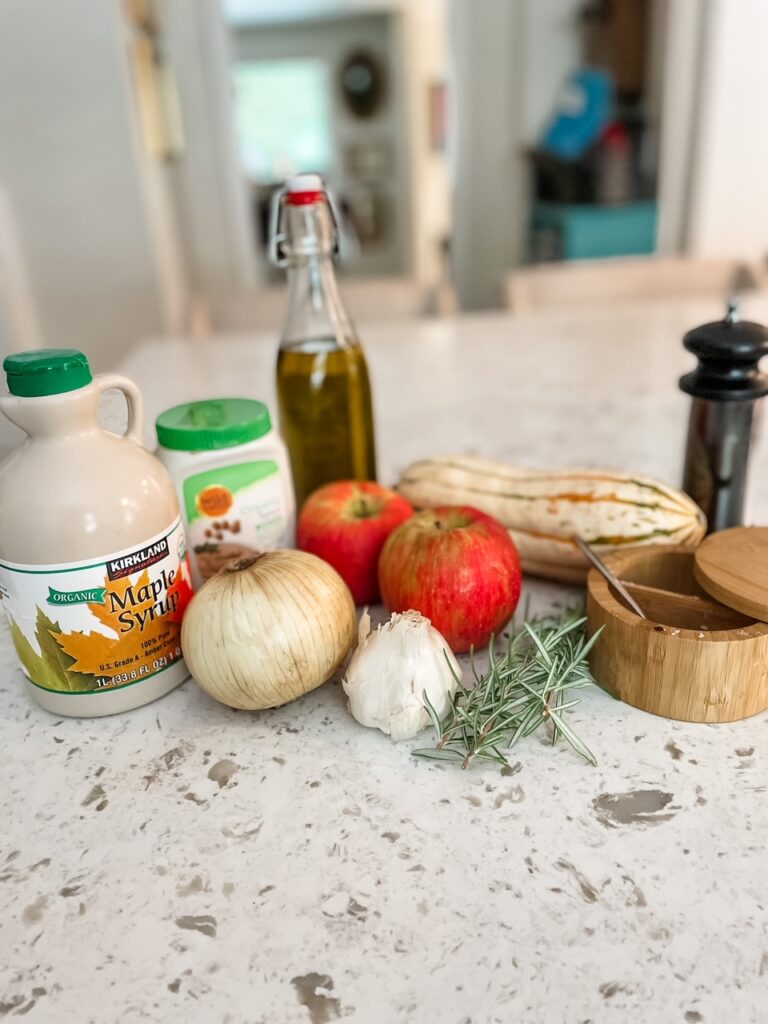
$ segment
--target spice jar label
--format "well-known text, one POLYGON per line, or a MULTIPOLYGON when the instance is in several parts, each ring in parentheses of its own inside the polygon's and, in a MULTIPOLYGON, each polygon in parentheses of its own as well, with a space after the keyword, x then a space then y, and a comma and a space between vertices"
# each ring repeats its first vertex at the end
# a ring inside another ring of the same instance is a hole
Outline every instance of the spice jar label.
POLYGON ((285 543, 284 538, 288 517, 278 464, 272 460, 259 460, 216 468, 187 477, 183 484, 183 497, 188 528, 187 535, 202 580, 208 579, 229 561, 280 546, 285 543))
POLYGON ((120 551, 98 561, 49 565, 28 565, 0 561, 0 595, 10 623, 13 642, 27 677, 36 685, 49 691, 78 693, 117 689, 147 680, 181 660, 180 633, 182 614, 192 594, 183 532, 179 518, 169 529, 140 546, 120 551))

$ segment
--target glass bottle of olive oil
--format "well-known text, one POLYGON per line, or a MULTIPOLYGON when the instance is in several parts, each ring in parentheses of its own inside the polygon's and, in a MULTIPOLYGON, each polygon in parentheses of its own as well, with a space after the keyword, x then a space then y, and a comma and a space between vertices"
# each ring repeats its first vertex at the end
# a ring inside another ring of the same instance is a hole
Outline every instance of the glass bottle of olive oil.
POLYGON ((322 179, 316 175, 300 175, 290 180, 274 202, 271 256, 278 265, 287 267, 289 286, 288 309, 277 360, 277 390, 280 425, 291 459, 297 502, 301 504, 312 491, 325 483, 345 479, 375 480, 376 474, 375 449, 370 382, 364 353, 338 291, 333 263, 338 251, 338 232, 322 179))

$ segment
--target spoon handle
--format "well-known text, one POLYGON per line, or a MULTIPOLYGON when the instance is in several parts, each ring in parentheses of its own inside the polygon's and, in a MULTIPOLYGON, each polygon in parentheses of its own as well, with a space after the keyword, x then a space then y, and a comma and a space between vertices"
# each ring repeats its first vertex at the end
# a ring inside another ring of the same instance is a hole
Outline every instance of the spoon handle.
POLYGON ((626 603, 630 609, 643 619, 648 618, 636 601, 620 581, 581 537, 574 535, 574 540, 581 551, 592 564, 614 588, 626 603))

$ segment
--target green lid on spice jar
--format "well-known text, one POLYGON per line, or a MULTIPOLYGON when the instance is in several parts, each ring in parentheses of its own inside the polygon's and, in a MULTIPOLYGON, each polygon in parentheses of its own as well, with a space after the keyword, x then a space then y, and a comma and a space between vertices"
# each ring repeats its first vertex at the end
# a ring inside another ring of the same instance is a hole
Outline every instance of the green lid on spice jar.
POLYGON ((92 377, 87 357, 81 352, 73 349, 42 349, 10 354, 4 360, 3 365, 10 394, 21 397, 40 397, 73 391, 91 383, 92 377))
POLYGON ((226 448, 256 440, 268 434, 272 427, 268 407, 258 400, 231 398, 226 399, 212 399, 179 405, 165 411, 156 420, 157 439, 164 448, 183 451, 199 451, 226 448))

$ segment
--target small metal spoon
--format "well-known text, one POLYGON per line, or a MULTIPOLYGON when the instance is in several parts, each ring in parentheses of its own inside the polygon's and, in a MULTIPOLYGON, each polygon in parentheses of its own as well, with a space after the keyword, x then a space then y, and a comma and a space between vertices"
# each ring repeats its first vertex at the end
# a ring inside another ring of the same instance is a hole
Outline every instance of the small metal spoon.
POLYGON ((573 539, 581 551, 592 564, 615 589, 633 612, 644 619, 648 618, 636 601, 620 581, 583 539, 574 535, 573 539))

